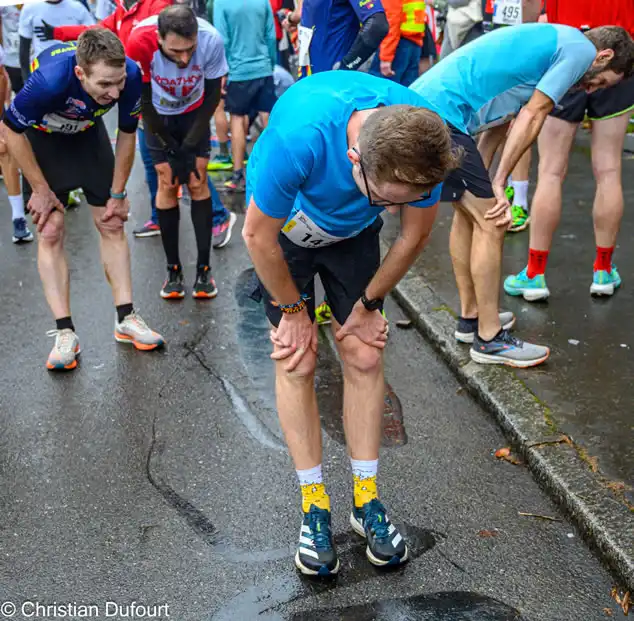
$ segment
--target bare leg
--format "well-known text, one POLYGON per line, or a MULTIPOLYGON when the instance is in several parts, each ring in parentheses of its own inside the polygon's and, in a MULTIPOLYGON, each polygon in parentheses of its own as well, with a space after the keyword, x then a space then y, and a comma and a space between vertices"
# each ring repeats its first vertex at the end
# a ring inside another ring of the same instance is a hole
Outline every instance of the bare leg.
POLYGON ((38 233, 38 268, 46 299, 55 319, 59 319, 70 316, 70 297, 69 274, 66 256, 63 245, 65 232, 64 227, 64 215, 54 210, 49 217, 41 233, 38 233))
POLYGON ((501 329, 499 317, 499 297, 502 255, 505 231, 504 227, 496 227, 493 220, 485 220, 484 215, 489 209, 495 206, 495 198, 487 199, 477 198, 467 190, 460 201, 459 206, 465 216, 471 220, 473 231, 471 246, 470 265, 471 276, 476 297, 479 322, 479 336, 485 340, 491 340, 501 329))
MULTIPOLYGON (((354 336, 347 336, 337 344, 339 354, 342 360, 344 375, 344 393, 343 414, 345 434, 350 458, 358 460, 378 460, 382 431, 382 421, 385 389, 382 351, 364 343, 354 336)), ((341 326, 333 319, 332 329, 336 332, 341 326)))
POLYGON ((545 122, 538 139, 539 161, 538 181, 531 208, 532 224, 530 230, 530 248, 534 250, 549 251, 552 243, 552 238, 560 220, 562 208, 562 186, 567 170, 569 155, 574 139, 578 125, 549 116, 545 122))
POLYGON ((266 112, 259 112, 260 124, 261 122, 262 129, 264 129, 268 126, 270 115, 270 113, 266 112))
POLYGON ((530 147, 522 156, 516 166, 512 172, 512 177, 513 181, 528 181, 532 156, 532 151, 530 147))
POLYGON ((215 111, 214 116, 217 138, 220 143, 227 143, 229 139, 229 123, 227 119, 225 111, 224 100, 221 99, 215 111))
POLYGON ((592 133, 592 154, 593 172, 596 180, 597 186, 593 210, 593 215, 596 245, 603 248, 610 248, 615 246, 624 208, 621 173, 622 155, 625 137, 631 113, 631 111, 616 117, 593 122, 592 133))
POLYGON ((478 141, 478 151, 479 151, 486 169, 489 170, 492 164, 496 152, 503 143, 506 137, 510 123, 507 123, 502 125, 491 128, 482 133, 478 141))
POLYGON ((460 208, 458 204, 454 204, 454 213, 449 243, 451 257, 455 276, 460 298, 461 308, 461 316, 465 318, 478 318, 478 311, 475 290, 471 273, 471 252, 473 233, 473 225, 471 219, 460 208))
POLYGON ((231 125, 232 143, 231 147, 233 159, 234 172, 244 169, 244 160, 246 149, 246 145, 245 116, 231 114, 231 125))
POLYGON ((106 277, 112 289, 115 306, 132 303, 132 291, 130 257, 128 242, 125 234, 123 221, 115 216, 107 222, 102 222, 101 218, 104 212, 104 207, 91 207, 95 224, 100 234, 100 243, 101 255, 106 277))
MULTIPOLYGON (((322 463, 322 447, 321 428, 314 383, 314 376, 316 361, 316 354, 308 350, 295 371, 288 373, 284 368, 288 361, 284 360, 276 362, 276 393, 278 412, 281 427, 284 433, 290 454, 297 470, 307 470, 322 463)), ((315 323, 314 329, 318 330, 315 323)))

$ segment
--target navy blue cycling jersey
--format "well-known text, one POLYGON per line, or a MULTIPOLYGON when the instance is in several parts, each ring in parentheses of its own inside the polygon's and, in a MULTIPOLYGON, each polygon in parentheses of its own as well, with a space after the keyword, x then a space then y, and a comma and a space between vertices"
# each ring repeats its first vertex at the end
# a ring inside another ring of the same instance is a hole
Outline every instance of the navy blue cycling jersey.
POLYGON ((135 62, 126 57, 127 78, 124 89, 120 92, 120 98, 107 105, 100 105, 84 90, 74 71, 76 64, 76 43, 65 43, 55 45, 45 50, 33 61, 31 75, 4 115, 4 121, 13 131, 22 132, 31 127, 47 132, 73 134, 87 130, 95 124, 96 120, 118 103, 119 130, 133 134, 137 128, 141 106, 140 102, 142 83, 140 70, 135 62))

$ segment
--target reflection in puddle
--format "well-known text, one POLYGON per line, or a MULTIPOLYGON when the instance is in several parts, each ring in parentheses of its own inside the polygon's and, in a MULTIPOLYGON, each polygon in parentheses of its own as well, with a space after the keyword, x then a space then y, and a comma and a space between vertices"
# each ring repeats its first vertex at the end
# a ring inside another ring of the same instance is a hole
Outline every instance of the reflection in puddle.
POLYGON ((286 618, 290 621, 351 621, 521 621, 522 617, 518 611, 498 601, 476 593, 459 592, 444 592, 427 595, 420 595, 404 599, 389 599, 356 606, 298 613, 286 618))

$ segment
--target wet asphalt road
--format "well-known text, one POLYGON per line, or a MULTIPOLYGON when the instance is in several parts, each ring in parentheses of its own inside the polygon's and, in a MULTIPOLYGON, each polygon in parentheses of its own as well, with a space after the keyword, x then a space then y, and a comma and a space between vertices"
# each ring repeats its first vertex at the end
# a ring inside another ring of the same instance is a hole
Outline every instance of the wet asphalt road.
MULTIPOLYGON (((595 189, 590 162, 589 134, 580 131, 573 151, 563 193, 563 217, 555 236, 546 274, 551 296, 547 302, 531 303, 501 293, 501 307, 513 311, 519 319, 515 331, 521 338, 551 346, 552 353, 548 363, 537 368, 516 372, 539 399, 551 408, 553 420, 558 429, 586 448, 590 461, 608 480, 626 483, 625 496, 634 505, 634 422, 632 418, 634 403, 631 384, 634 373, 634 291, 632 284, 634 221, 634 154, 623 154, 623 180, 625 211, 614 257, 624 283, 612 298, 593 298, 589 295, 595 251, 591 212, 595 189)), ((430 245, 419 259, 415 268, 423 273, 426 281, 452 308, 459 312, 459 301, 447 248, 452 212, 451 205, 442 205, 430 245)), ((527 232, 506 235, 503 276, 519 272, 527 263, 529 237, 527 232)), ((531 196, 535 186, 537 158, 533 157, 531 196)), ((392 222, 385 230, 390 238, 396 233, 392 222)))
MULTIPOLYGON (((325 471, 334 509, 334 527, 343 571, 335 582, 315 583, 298 577, 291 560, 300 520, 298 488, 275 415, 267 329, 262 309, 246 297, 248 259, 239 235, 212 259, 220 293, 216 301, 168 303, 159 298, 164 262, 160 239, 131 240, 136 305, 148 322, 168 339, 165 352, 140 353, 113 342, 114 309, 98 257, 98 239, 85 206, 68 213, 68 248, 71 266, 73 315, 83 349, 81 365, 73 374, 51 375, 43 366, 52 341, 44 335, 53 325, 38 282, 35 246, 13 247, 6 214, 0 236, 0 285, 4 298, 3 344, 0 407, 0 601, 98 605, 100 618, 134 618, 105 604, 168 604, 169 618, 181 621, 339 619, 343 620, 528 621, 605 619, 613 582, 567 523, 518 516, 524 512, 562 518, 524 467, 496 461, 491 452, 506 444, 494 422, 463 390, 439 358, 416 332, 393 328, 387 353, 387 371, 404 409, 404 427, 390 426, 381 462, 381 495, 410 543, 413 559, 404 569, 382 575, 365 561, 363 545, 347 525, 351 483, 340 419, 341 379, 337 362, 324 336, 318 382, 324 429, 325 471)), ((131 187, 132 216, 128 231, 147 217, 148 203, 138 162, 131 187)), ((195 240, 187 210, 182 210, 182 256, 189 285, 194 280, 195 240)), ((391 301, 387 309, 392 322, 403 316, 391 301)), ((3 214, 10 211, 3 194, 3 214)), ((38 618, 17 613, 15 619, 38 618)))

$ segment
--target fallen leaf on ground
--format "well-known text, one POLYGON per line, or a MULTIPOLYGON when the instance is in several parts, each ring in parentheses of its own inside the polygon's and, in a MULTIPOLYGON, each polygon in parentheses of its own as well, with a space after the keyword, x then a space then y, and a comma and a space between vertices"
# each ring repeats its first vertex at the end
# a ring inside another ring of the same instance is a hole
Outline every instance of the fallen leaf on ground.
POLYGON ((413 324, 412 320, 407 319, 403 319, 405 320, 397 320, 395 325, 399 328, 404 329, 408 329, 412 328, 413 324))
POLYGON ((591 471, 595 473, 598 472, 599 467, 598 464, 598 458, 596 457, 591 457, 587 459, 587 460, 590 467, 591 471))
POLYGON ((631 607, 630 593, 629 591, 625 593, 625 594, 622 601, 622 607, 624 615, 627 616, 631 607))
POLYGON ((485 538, 490 538, 495 537, 499 534, 497 530, 482 530, 478 532, 478 536, 485 538))
POLYGON ((514 465, 521 465, 522 463, 518 458, 511 454, 511 449, 507 447, 499 449, 495 452, 495 458, 506 461, 514 465))
POLYGON ((549 521, 562 522, 563 520, 559 518, 544 515, 522 512, 518 512, 518 515, 526 517, 530 517, 549 521))
POLYGON ((180 322, 179 320, 179 325, 184 326, 189 325, 190 322, 187 320, 181 320, 180 322))
POLYGON ((603 611, 606 615, 606 616, 611 617, 613 616, 613 611, 609 608, 604 608, 603 611))

